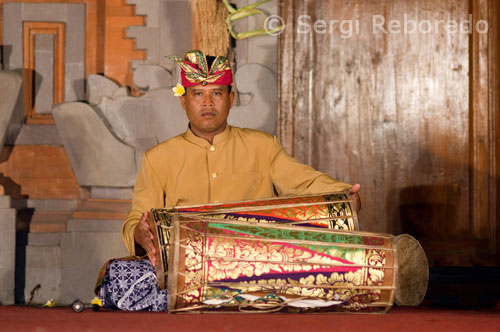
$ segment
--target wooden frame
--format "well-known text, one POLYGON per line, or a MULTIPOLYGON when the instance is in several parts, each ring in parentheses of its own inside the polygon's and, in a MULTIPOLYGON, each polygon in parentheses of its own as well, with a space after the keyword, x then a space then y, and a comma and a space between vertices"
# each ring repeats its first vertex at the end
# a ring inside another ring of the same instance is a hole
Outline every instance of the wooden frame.
POLYGON ((54 120, 52 114, 43 114, 37 113, 34 104, 34 93, 33 88, 35 64, 35 39, 37 35, 44 34, 54 35, 54 49, 53 54, 54 58, 53 77, 53 104, 64 102, 65 90, 65 23, 57 22, 43 22, 25 21, 23 24, 23 51, 24 83, 24 92, 25 112, 26 122, 32 124, 53 124, 54 120))
MULTIPOLYGON (((292 156, 294 156, 294 135, 295 121, 293 93, 294 89, 294 83, 293 76, 294 70, 293 52, 286 52, 285 50, 292 50, 294 42, 294 31, 295 27, 292 20, 285 21, 286 27, 278 39, 278 91, 277 130, 277 136, 286 151, 292 156)), ((280 0, 278 7, 278 15, 286 19, 292 17, 295 5, 293 0, 280 0)))
POLYGON ((471 193, 470 204, 471 218, 470 222, 474 237, 478 239, 488 241, 489 253, 500 256, 500 239, 498 238, 500 230, 500 224, 497 220, 498 190, 497 178, 500 174, 497 166, 498 160, 497 143, 500 139, 498 109, 500 80, 498 76, 500 63, 499 59, 498 44, 500 42, 498 32, 499 6, 496 1, 488 0, 471 0, 470 5, 473 17, 473 23, 483 19, 489 23, 489 29, 487 34, 478 33, 477 29, 473 29, 470 48, 470 66, 471 70, 470 81, 470 124, 469 141, 470 163, 470 183, 471 193))
POLYGON ((492 243, 496 247, 497 265, 500 265, 500 224, 498 212, 496 207, 500 206, 500 144, 498 144, 500 140, 500 118, 499 114, 500 102, 500 49, 498 42, 500 39, 500 35, 498 30, 500 18, 500 5, 496 2, 490 6, 489 17, 492 22, 495 22, 493 28, 490 32, 490 64, 491 64, 489 72, 493 81, 490 90, 490 105, 491 109, 494 114, 494 130, 492 134, 494 145, 492 149, 493 158, 491 167, 493 175, 490 184, 492 192, 492 211, 490 211, 490 222, 495 225, 495 229, 496 242, 492 243))

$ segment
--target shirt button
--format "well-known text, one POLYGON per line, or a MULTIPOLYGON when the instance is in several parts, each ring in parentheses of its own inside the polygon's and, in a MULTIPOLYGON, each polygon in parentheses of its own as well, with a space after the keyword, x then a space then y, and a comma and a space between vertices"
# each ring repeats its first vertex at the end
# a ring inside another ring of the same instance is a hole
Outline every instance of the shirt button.
POLYGON ((212 152, 216 150, 215 146, 211 146, 210 148, 210 152, 211 150, 212 152))
POLYGON ((212 178, 217 178, 218 174, 214 172, 213 174, 212 172, 212 178))

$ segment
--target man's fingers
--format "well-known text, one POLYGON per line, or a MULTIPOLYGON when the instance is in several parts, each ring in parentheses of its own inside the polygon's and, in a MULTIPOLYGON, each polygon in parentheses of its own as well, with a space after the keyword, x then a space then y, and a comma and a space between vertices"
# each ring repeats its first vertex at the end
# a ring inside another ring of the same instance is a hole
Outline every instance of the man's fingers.
POLYGON ((152 265, 155 266, 156 264, 156 255, 153 253, 149 251, 148 250, 147 254, 152 265))
POLYGON ((156 264, 156 256, 157 252, 153 241, 154 241, 154 237, 152 233, 150 231, 149 234, 149 239, 145 242, 147 242, 147 251, 146 249, 149 258, 153 266, 157 265, 156 264))
POLYGON ((148 215, 146 211, 142 216, 141 218, 138 226, 141 227, 142 231, 147 232, 150 238, 153 239, 153 235, 151 231, 150 232, 150 228, 148 220, 148 215))
POLYGON ((349 190, 350 193, 353 194, 358 192, 360 188, 360 184, 356 184, 352 186, 349 190))
POLYGON ((143 249, 144 248, 146 251, 147 255, 150 259, 154 266, 153 260, 154 262, 156 259, 156 252, 157 252, 155 247, 153 241, 148 239, 148 240, 145 241, 143 249))
POLYGON ((148 256, 153 266, 157 265, 156 264, 156 251, 154 247, 154 245, 148 254, 148 256))
POLYGON ((141 246, 145 249, 148 254, 151 253, 156 253, 156 249, 154 245, 154 238, 150 232, 148 230, 147 236, 145 232, 140 242, 141 246))
POLYGON ((147 224, 149 228, 148 219, 148 212, 144 212, 141 218, 140 222, 144 224, 147 224))
POLYGON ((150 241, 148 240, 146 244, 146 248, 145 248, 148 253, 151 252, 151 253, 155 253, 156 251, 152 241, 150 241))

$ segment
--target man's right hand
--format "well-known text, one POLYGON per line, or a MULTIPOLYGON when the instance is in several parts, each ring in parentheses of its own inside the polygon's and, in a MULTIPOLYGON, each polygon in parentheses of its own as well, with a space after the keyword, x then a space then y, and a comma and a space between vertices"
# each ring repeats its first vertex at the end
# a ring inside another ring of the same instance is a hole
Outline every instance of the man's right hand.
POLYGON ((143 214, 139 222, 136 226, 134 232, 134 241, 138 244, 146 251, 149 258, 153 266, 156 266, 157 261, 157 253, 153 242, 154 238, 149 226, 148 219, 148 213, 146 210, 143 214))

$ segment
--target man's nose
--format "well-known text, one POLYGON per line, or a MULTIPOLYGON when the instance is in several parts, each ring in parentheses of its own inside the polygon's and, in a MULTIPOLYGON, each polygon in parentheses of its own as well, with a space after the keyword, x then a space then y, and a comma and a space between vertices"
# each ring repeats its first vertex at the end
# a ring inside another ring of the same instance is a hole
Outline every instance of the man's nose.
POLYGON ((213 99, 211 94, 205 94, 203 100, 203 106, 206 107, 212 107, 213 105, 213 99))

